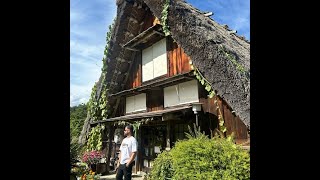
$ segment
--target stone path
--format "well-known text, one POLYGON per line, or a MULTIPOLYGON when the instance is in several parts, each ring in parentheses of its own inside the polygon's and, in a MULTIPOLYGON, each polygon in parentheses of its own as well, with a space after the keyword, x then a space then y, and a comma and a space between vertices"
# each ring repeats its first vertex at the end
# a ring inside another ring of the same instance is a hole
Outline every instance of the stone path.
MULTIPOLYGON (((112 174, 108 175, 100 176, 100 180, 116 180, 116 174, 112 174)), ((132 175, 132 180, 143 180, 143 175, 133 174, 132 175)))

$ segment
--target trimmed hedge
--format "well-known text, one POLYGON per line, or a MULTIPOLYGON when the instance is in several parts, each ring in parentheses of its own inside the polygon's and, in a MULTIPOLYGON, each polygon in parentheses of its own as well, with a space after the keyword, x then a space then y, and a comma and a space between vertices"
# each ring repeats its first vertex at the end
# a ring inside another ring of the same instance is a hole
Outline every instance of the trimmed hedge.
POLYGON ((158 155, 153 164, 152 170, 151 173, 151 177, 155 177, 150 179, 159 179, 163 180, 164 179, 171 178, 173 174, 172 162, 172 158, 171 153, 167 151, 163 151, 162 153, 158 155))

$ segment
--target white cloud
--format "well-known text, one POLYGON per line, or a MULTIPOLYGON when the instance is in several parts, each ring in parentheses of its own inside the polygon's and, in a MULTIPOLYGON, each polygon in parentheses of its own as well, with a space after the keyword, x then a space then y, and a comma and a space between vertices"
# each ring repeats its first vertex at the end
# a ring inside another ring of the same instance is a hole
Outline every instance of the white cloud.
POLYGON ((93 88, 94 83, 89 83, 86 85, 77 85, 71 84, 70 89, 70 106, 75 106, 82 103, 87 103, 90 97, 92 86, 93 88))
POLYGON ((104 46, 105 45, 97 45, 87 44, 84 42, 77 42, 73 40, 71 40, 70 43, 70 53, 71 57, 74 56, 80 56, 84 58, 91 59, 89 60, 101 61, 103 56, 104 46))
POLYGON ((76 63, 71 64, 70 69, 71 75, 70 79, 71 85, 79 85, 86 84, 97 81, 101 73, 101 68, 95 64, 91 62, 86 61, 81 59, 78 59, 78 61, 72 61, 76 63))
POLYGON ((85 103, 89 100, 92 88, 94 84, 98 80, 101 73, 103 53, 106 43, 106 33, 116 14, 116 4, 114 0, 90 0, 92 1, 71 0, 70 9, 70 106, 74 106, 81 103, 85 103))

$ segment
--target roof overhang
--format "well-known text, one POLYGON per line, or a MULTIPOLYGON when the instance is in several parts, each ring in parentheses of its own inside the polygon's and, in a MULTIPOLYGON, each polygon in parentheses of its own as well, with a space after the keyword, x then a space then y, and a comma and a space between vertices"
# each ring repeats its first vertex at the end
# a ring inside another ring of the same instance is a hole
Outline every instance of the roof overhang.
POLYGON ((150 46, 154 43, 164 38, 165 36, 163 32, 162 31, 162 26, 159 24, 157 24, 153 26, 142 32, 132 39, 122 46, 124 48, 135 51, 139 51, 146 48, 150 46))
POLYGON ((163 87, 170 86, 174 84, 194 79, 193 74, 193 73, 188 72, 186 73, 180 74, 173 76, 169 78, 163 79, 159 79, 143 85, 132 89, 130 89, 125 90, 112 94, 107 95, 110 97, 118 97, 136 94, 144 92, 145 90, 159 88, 159 87, 163 87))
POLYGON ((187 105, 171 107, 172 108, 167 108, 163 110, 149 112, 145 112, 134 114, 127 115, 118 117, 111 118, 103 120, 92 122, 89 124, 95 124, 99 123, 108 122, 122 121, 138 119, 154 117, 160 117, 164 115, 165 114, 174 112, 178 111, 187 110, 191 110, 192 104, 187 104, 187 105))

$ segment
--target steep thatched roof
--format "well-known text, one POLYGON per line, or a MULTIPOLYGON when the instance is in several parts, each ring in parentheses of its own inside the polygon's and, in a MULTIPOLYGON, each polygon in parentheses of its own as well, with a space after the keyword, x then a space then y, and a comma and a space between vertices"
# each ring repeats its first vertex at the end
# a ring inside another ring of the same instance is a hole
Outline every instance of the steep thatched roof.
MULTIPOLYGON (((184 1, 178 0, 170 0, 171 3, 168 12, 168 25, 173 38, 184 50, 186 54, 190 56, 195 65, 212 85, 218 95, 224 99, 246 125, 250 128, 250 52, 250 46, 249 42, 233 33, 225 26, 220 25, 184 1), (232 62, 227 56, 226 53, 235 58, 236 62, 232 62), (238 70, 236 64, 242 66, 245 72, 238 70), (220 51, 222 46, 225 51, 220 51)), ((124 90, 135 54, 136 52, 122 47, 128 42, 140 33, 141 33, 143 25, 142 23, 149 10, 160 20, 164 0, 117 0, 117 15, 109 46, 107 60, 107 67, 106 86, 108 90, 108 94, 114 94, 120 91, 124 90)), ((118 106, 119 100, 110 97, 108 100, 109 107, 108 112, 109 117, 113 117, 114 113, 118 106)))
MULTIPOLYGON (((250 128, 250 50, 250 46, 249 42, 238 36, 232 33, 226 28, 220 25, 184 1, 180 0, 171 0, 168 13, 168 25, 173 38, 184 50, 191 58, 195 65, 212 85, 215 90, 217 90, 218 95, 224 99, 246 125, 250 128), (226 56, 225 52, 232 54, 238 64, 242 66, 245 72, 242 72, 236 68, 237 66, 226 56), (218 48, 224 46, 224 52, 220 52, 218 48)), ((157 18, 161 18, 161 14, 164 0, 144 0, 144 1, 157 18)))

